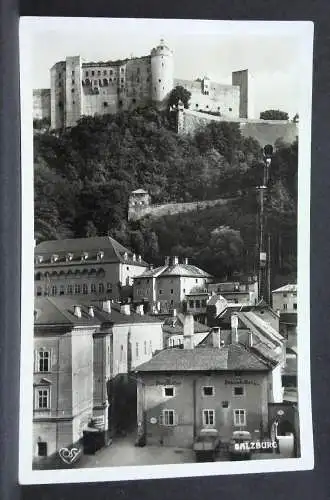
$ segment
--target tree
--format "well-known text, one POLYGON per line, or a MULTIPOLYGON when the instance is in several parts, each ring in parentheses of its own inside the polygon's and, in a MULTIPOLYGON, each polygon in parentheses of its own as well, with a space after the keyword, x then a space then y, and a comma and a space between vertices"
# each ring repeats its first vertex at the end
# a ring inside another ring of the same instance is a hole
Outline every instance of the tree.
POLYGON ((275 110, 271 109, 272 110, 267 110, 260 113, 260 119, 267 120, 289 120, 289 116, 288 113, 279 110, 275 110))
POLYGON ((191 97, 191 93, 186 89, 182 86, 175 86, 177 87, 173 88, 170 94, 168 102, 168 107, 177 107, 179 102, 180 101, 181 101, 186 109, 189 107, 189 101, 191 97))

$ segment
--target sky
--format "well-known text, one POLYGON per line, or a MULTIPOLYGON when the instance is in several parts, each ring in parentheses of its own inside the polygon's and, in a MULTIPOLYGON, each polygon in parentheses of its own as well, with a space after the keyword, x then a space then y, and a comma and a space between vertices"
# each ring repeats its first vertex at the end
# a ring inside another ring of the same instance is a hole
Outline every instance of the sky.
POLYGON ((232 71, 248 68, 250 77, 250 97, 252 104, 253 114, 252 118, 258 118, 261 111, 268 109, 278 109, 288 112, 291 119, 299 109, 299 85, 301 77, 301 40, 291 23, 238 23, 203 21, 140 20, 68 19, 40 19, 34 19, 29 26, 32 54, 32 80, 33 88, 49 88, 50 82, 49 71, 52 65, 68 56, 80 55, 85 61, 113 60, 130 57, 137 57, 149 54, 151 49, 163 38, 174 53, 174 78, 193 79, 207 75, 210 79, 219 83, 230 84, 232 71))

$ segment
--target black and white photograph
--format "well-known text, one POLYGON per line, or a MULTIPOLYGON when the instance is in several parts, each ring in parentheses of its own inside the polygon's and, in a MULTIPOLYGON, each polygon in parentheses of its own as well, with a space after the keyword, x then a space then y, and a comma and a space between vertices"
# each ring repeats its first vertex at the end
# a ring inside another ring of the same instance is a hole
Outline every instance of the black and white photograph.
POLYGON ((309 346, 309 231, 313 24, 308 22, 263 22, 145 19, 20 18, 20 62, 22 142, 22 306, 19 476, 21 484, 122 480, 304 470, 313 469, 313 448, 309 346))

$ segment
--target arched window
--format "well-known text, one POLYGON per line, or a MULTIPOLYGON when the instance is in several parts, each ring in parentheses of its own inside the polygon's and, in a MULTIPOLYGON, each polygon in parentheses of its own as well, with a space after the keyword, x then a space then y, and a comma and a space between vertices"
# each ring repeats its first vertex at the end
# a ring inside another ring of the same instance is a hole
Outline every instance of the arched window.
POLYGON ((99 285, 98 290, 99 288, 99 293, 104 293, 104 284, 103 283, 99 283, 99 285))
POLYGON ((85 282, 82 286, 83 294, 88 294, 88 286, 85 282))
POLYGON ((72 295, 73 293, 73 287, 70 283, 67 287, 67 293, 68 295, 72 295))
POLYGON ((65 293, 65 289, 64 285, 60 285, 60 289, 59 293, 60 295, 64 295, 65 293))
POLYGON ((74 287, 74 293, 76 294, 80 294, 81 292, 81 288, 80 284, 75 284, 74 287))
POLYGON ((36 272, 35 279, 36 281, 40 281, 42 276, 42 275, 39 271, 37 274, 36 272))
POLYGON ((87 78, 85 81, 85 85, 87 85, 87 86, 91 84, 89 83, 91 83, 89 79, 87 78))
POLYGON ((104 78, 103 80, 103 84, 104 86, 108 86, 108 82, 107 78, 104 78))
POLYGON ((54 285, 52 287, 52 295, 55 296, 57 295, 57 287, 58 286, 54 285))

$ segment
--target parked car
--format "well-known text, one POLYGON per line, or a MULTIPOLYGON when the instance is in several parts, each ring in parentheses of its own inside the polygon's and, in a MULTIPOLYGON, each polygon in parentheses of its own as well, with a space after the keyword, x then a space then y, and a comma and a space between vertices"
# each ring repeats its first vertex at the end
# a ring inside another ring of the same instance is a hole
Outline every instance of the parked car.
POLYGON ((204 428, 200 430, 200 431, 193 445, 193 449, 195 452, 196 457, 196 461, 214 461, 218 450, 220 446, 220 438, 217 429, 209 428, 204 428))
POLYGON ((251 436, 250 432, 244 431, 235 431, 232 435, 229 445, 229 455, 231 460, 240 459, 251 459, 251 436))

